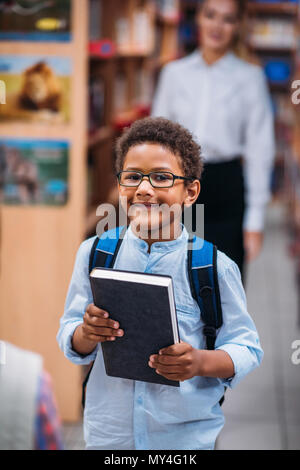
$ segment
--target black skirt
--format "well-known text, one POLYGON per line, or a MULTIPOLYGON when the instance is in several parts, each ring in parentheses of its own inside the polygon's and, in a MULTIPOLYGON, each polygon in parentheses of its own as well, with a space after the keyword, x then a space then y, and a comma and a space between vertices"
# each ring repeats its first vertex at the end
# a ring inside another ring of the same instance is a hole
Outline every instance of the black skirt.
POLYGON ((195 204, 204 204, 204 239, 211 242, 216 245, 218 249, 224 253, 236 262, 243 276, 244 264, 243 221, 245 205, 244 192, 244 183, 242 163, 242 159, 238 158, 227 162, 205 164, 203 174, 201 181, 201 192, 195 204))

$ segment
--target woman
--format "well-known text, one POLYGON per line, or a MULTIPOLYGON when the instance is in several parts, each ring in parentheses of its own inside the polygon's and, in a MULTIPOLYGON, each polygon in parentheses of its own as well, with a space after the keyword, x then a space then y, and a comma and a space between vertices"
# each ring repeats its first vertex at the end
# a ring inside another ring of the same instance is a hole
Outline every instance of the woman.
POLYGON ((238 57, 234 51, 240 33, 246 2, 239 0, 204 0, 201 4, 197 17, 200 35, 200 48, 185 58, 170 63, 165 66, 160 76, 152 111, 153 116, 163 116, 179 122, 186 127, 194 134, 201 146, 205 164, 201 193, 197 202, 204 204, 205 223, 204 230, 204 238, 214 243, 237 263, 243 276, 244 254, 247 261, 251 261, 259 254, 262 244, 265 207, 270 197, 270 176, 274 155, 274 133, 273 116, 270 98, 263 70, 257 65, 249 63, 238 57))

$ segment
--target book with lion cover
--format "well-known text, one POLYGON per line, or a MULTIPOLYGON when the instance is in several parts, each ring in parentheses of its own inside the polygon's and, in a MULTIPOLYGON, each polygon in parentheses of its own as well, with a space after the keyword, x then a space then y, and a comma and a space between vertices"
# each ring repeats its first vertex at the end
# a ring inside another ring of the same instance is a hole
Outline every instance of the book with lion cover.
POLYGON ((41 57, 37 56, 30 56, 0 55, 0 81, 5 83, 6 93, 6 104, 0 107, 0 122, 22 121, 46 124, 63 124, 69 122, 70 118, 70 94, 71 84, 72 62, 68 57, 46 56, 41 57))

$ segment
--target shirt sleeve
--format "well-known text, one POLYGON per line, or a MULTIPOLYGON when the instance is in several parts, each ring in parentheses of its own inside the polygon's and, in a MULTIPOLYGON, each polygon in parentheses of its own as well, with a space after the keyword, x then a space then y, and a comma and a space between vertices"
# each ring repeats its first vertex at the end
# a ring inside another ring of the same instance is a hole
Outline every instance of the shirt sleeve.
POLYGON ((98 345, 90 355, 82 356, 72 349, 72 337, 76 328, 83 322, 83 316, 88 305, 93 302, 93 299, 90 285, 88 268, 89 264, 89 255, 94 239, 94 237, 85 241, 81 244, 77 253, 74 267, 65 303, 64 313, 60 321, 60 327, 57 336, 58 343, 65 356, 73 363, 82 365, 91 363, 96 357, 98 345))
POLYGON ((240 272, 236 264, 225 255, 219 253, 218 260, 220 256, 227 261, 227 266, 219 277, 219 285, 223 317, 223 324, 218 333, 216 341, 215 348, 227 352, 231 358, 234 365, 234 377, 222 381, 226 387, 234 388, 247 374, 260 365, 263 357, 263 352, 255 325, 247 310, 246 298, 241 279, 240 272))
POLYGON ((61 422, 58 414, 56 402, 53 391, 51 377, 46 371, 43 371, 39 378, 38 392, 37 397, 37 410, 35 426, 35 450, 64 450, 61 427, 61 422))
POLYGON ((245 115, 245 148, 244 152, 245 164, 246 209, 244 219, 244 229, 248 231, 259 231, 263 230, 265 209, 270 198, 271 174, 275 153, 274 120, 270 96, 266 79, 263 69, 256 66, 253 69, 245 89, 246 110, 245 115))

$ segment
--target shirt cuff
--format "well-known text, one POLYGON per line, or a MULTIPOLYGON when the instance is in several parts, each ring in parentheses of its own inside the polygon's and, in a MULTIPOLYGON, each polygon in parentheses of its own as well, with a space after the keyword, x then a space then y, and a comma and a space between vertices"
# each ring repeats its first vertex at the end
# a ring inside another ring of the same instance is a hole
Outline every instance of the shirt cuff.
POLYGON ((231 378, 221 380, 222 384, 226 387, 234 388, 251 370, 258 366, 257 358, 252 356, 251 350, 247 346, 243 346, 235 344, 226 344, 217 348, 218 350, 222 350, 228 353, 233 363, 234 367, 234 374, 231 378))
POLYGON ((250 207, 245 210, 243 225, 243 229, 246 231, 253 232, 259 232, 263 231, 264 227, 265 212, 265 208, 263 207, 250 207))
POLYGON ((65 337, 63 348, 64 353, 66 358, 70 360, 72 363, 80 365, 87 365, 94 361, 97 355, 98 345, 96 347, 90 354, 86 355, 82 355, 76 352, 72 347, 72 338, 76 328, 83 322, 81 321, 69 324, 66 324, 64 328, 64 339, 65 337))

